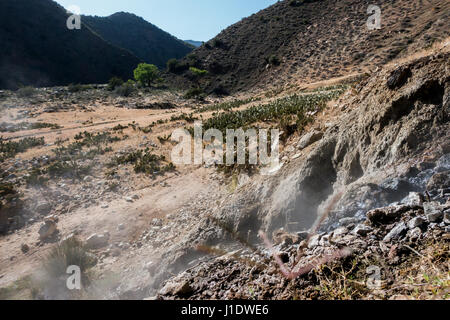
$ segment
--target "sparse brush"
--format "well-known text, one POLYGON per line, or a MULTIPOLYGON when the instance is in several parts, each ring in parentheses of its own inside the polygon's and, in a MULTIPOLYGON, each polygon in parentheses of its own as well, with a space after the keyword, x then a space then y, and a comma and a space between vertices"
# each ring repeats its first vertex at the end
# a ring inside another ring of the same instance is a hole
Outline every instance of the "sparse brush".
POLYGON ((6 159, 15 157, 18 153, 22 153, 32 148, 39 146, 43 146, 45 143, 44 138, 37 138, 31 137, 22 139, 18 141, 9 141, 7 142, 0 137, 0 162, 2 162, 6 159))
POLYGON ((37 90, 34 88, 30 86, 25 86, 27 87, 23 87, 17 90, 17 96, 21 98, 30 98, 36 95, 37 94, 37 90))
POLYGON ((55 247, 46 258, 43 264, 47 274, 55 278, 65 275, 68 267, 73 265, 78 266, 83 274, 86 275, 86 271, 96 265, 96 258, 91 254, 90 254, 81 241, 74 237, 71 237, 55 247))

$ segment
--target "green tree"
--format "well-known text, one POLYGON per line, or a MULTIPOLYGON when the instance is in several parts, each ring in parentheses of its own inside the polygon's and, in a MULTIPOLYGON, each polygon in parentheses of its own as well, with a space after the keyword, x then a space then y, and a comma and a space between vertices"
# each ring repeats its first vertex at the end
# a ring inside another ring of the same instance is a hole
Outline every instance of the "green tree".
POLYGON ((150 87, 153 82, 158 79, 159 79, 159 71, 157 67, 155 65, 151 64, 142 63, 138 65, 138 66, 134 71, 134 76, 135 80, 141 84, 143 86, 150 87))

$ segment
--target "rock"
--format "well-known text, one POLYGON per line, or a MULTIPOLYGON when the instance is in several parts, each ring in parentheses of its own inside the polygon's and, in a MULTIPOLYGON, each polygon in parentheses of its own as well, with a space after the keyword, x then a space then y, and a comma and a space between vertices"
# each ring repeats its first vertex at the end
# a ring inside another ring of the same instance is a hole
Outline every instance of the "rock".
POLYGON ((133 195, 132 198, 134 200, 138 200, 139 198, 139 196, 137 195, 133 195))
POLYGON ((430 223, 436 223, 443 219, 444 214, 441 206, 440 203, 436 202, 428 202, 423 204, 425 214, 427 218, 430 223))
POLYGON ((39 202, 35 209, 39 214, 48 214, 52 209, 52 207, 50 203, 46 202, 39 202))
POLYGON ((152 225, 160 227, 164 224, 163 223, 162 219, 154 218, 152 221, 152 225))
POLYGON ((21 250, 24 254, 28 253, 30 249, 28 245, 26 244, 22 244, 21 246, 21 250))
POLYGON ((412 219, 408 222, 408 228, 412 230, 413 229, 422 227, 426 222, 423 218, 419 217, 416 217, 412 219))
POLYGON ((300 149, 304 149, 310 145, 322 139, 323 135, 325 135, 321 132, 316 130, 314 130, 303 136, 299 142, 297 147, 300 149))
POLYGON ((398 206, 394 206, 376 209, 372 210, 367 213, 367 217, 371 223, 375 225, 384 224, 389 224, 399 220, 404 213, 417 209, 419 208, 417 207, 405 205, 398 206))
POLYGON ((315 235, 311 237, 309 242, 308 244, 308 248, 311 249, 312 249, 318 246, 321 238, 322 236, 320 233, 319 235, 315 235))
POLYGON ((119 224, 117 228, 120 232, 121 231, 125 229, 125 225, 123 224, 119 224))
POLYGON ((401 66, 393 71, 388 78, 386 83, 388 88, 392 90, 397 89, 403 86, 412 75, 412 73, 409 67, 407 66, 401 66))
POLYGON ((92 182, 93 180, 94 179, 90 176, 85 176, 83 179, 84 182, 92 182))
POLYGON ((361 224, 357 226, 356 226, 354 230, 352 232, 353 234, 358 235, 364 237, 366 237, 368 233, 370 233, 373 229, 371 227, 361 224))
POLYGON ((407 205, 410 206, 422 206, 424 200, 423 195, 417 192, 410 192, 408 196, 401 200, 401 204, 407 205))
POLYGON ((434 190, 445 189, 450 187, 450 170, 449 170, 447 171, 446 171, 434 174, 428 182, 427 185, 427 190, 430 191, 434 190))
POLYGON ((443 222, 447 225, 449 225, 450 223, 450 213, 448 212, 444 213, 444 215, 443 222))
POLYGON ((160 292, 160 294, 164 296, 171 295, 183 297, 185 297, 189 295, 193 292, 193 290, 190 284, 187 280, 180 281, 182 282, 169 281, 160 292))
POLYGON ((406 224, 403 222, 397 224, 385 237, 383 240, 385 242, 390 242, 391 240, 398 239, 405 235, 408 229, 406 224))
POLYGON ((307 231, 299 231, 301 232, 297 232, 296 234, 298 237, 299 241, 302 241, 307 239, 309 235, 309 232, 307 231))
POLYGON ((349 225, 358 223, 359 220, 357 218, 351 217, 346 217, 344 218, 343 218, 339 220, 339 224, 343 226, 347 226, 349 225))
POLYGON ((126 201, 131 203, 134 202, 133 198, 129 197, 126 197, 125 200, 126 201))
POLYGON ((98 234, 94 234, 92 235, 86 239, 86 244, 87 248, 92 249, 98 249, 107 246, 109 241, 109 234, 104 234, 100 235, 98 234))
POLYGON ((422 234, 422 230, 418 227, 408 231, 408 232, 407 236, 412 240, 416 240, 420 238, 422 234))
POLYGON ((337 229, 333 231, 333 239, 336 238, 346 235, 349 231, 346 227, 341 227, 337 228, 337 229))
POLYGON ((44 222, 41 226, 38 232, 39 233, 39 237, 41 241, 45 241, 46 240, 55 234, 57 230, 57 219, 50 218, 46 218, 44 222))

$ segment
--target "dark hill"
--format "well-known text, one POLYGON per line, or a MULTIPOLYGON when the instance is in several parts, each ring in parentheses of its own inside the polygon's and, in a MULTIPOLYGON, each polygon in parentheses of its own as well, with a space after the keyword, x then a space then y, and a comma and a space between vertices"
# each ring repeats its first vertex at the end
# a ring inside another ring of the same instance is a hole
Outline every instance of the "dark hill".
POLYGON ((107 17, 87 16, 83 17, 83 22, 88 25, 104 39, 114 45, 128 50, 141 59, 146 62, 154 64, 161 68, 165 67, 168 60, 172 58, 182 58, 193 50, 193 47, 157 27, 141 18, 133 14, 121 12, 107 17))
POLYGON ((242 20, 223 31, 216 37, 195 50, 190 56, 179 63, 181 67, 176 69, 180 75, 169 74, 167 78, 180 87, 196 84, 195 80, 189 83, 191 77, 185 65, 192 65, 209 71, 209 75, 203 80, 203 87, 208 91, 231 92, 260 86, 264 87, 300 83, 308 83, 351 74, 370 71, 394 59, 428 47, 434 42, 449 36, 448 22, 450 13, 450 1, 434 0, 380 0, 376 2, 381 8, 382 30, 370 30, 365 26, 370 15, 366 12, 373 1, 363 0, 285 0, 242 20))
POLYGON ((21 85, 47 86, 74 83, 103 83, 107 81, 113 76, 119 76, 126 79, 132 76, 132 71, 141 60, 128 51, 109 44, 84 25, 80 30, 67 30, 66 23, 68 15, 65 9, 51 0, 0 0, 0 88, 16 88, 21 85))

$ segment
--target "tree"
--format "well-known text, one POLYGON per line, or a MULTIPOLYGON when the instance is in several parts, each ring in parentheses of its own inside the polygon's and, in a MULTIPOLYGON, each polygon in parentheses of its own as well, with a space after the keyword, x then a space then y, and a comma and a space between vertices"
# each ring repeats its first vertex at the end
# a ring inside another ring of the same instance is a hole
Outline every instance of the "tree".
POLYGON ((138 65, 138 66, 134 71, 134 76, 135 80, 141 84, 143 86, 150 87, 153 82, 158 79, 159 79, 159 71, 157 67, 155 65, 151 64, 142 63, 138 65))

